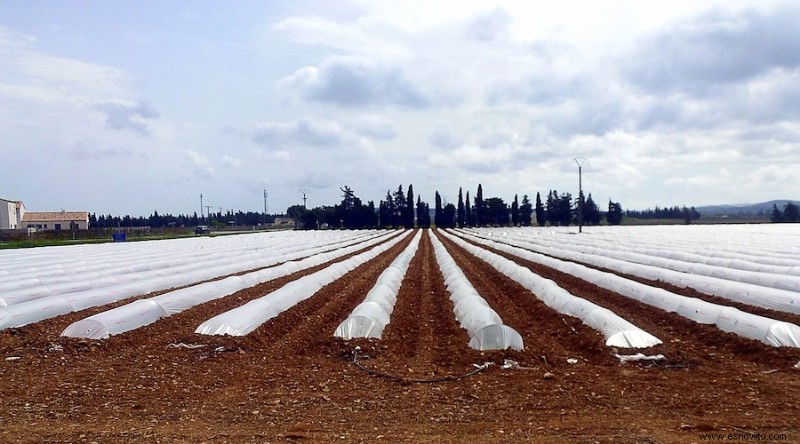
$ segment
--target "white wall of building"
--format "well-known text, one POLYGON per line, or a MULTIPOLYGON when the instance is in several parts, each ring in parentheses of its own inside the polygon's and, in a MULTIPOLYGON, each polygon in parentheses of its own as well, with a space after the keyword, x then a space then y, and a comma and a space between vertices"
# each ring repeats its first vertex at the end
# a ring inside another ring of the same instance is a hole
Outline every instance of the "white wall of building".
POLYGON ((21 223, 22 217, 25 211, 22 202, 5 200, 6 199, 0 199, 0 229, 18 229, 22 228, 21 223))

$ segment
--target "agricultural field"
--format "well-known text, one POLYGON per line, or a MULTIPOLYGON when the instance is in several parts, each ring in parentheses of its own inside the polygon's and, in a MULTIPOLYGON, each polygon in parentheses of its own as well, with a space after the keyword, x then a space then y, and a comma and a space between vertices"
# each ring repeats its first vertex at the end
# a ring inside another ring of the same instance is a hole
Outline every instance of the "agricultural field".
POLYGON ((730 441, 800 442, 800 230, 790 225, 705 225, 699 226, 606 227, 568 228, 489 228, 454 230, 274 232, 233 236, 0 251, 0 442, 438 442, 587 442, 656 443, 730 441))

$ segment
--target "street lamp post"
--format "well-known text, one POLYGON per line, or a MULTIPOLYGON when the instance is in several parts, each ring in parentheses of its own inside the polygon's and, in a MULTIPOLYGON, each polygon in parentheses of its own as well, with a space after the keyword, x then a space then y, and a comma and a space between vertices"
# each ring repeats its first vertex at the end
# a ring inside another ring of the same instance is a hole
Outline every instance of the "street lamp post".
POLYGON ((579 184, 578 207, 579 233, 582 233, 583 211, 583 205, 582 182, 582 166, 586 159, 584 158, 573 158, 578 167, 579 177, 579 184))

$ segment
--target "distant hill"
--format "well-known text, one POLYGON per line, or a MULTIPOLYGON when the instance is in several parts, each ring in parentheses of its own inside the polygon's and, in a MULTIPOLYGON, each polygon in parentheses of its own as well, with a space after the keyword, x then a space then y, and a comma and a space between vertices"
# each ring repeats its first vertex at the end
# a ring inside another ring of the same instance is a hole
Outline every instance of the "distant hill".
POLYGON ((784 207, 788 202, 792 202, 796 203, 800 202, 799 200, 788 200, 784 199, 752 204, 740 204, 712 205, 697 207, 695 209, 705 217, 723 216, 734 217, 745 217, 762 216, 768 218, 771 214, 774 204, 782 211, 784 207))

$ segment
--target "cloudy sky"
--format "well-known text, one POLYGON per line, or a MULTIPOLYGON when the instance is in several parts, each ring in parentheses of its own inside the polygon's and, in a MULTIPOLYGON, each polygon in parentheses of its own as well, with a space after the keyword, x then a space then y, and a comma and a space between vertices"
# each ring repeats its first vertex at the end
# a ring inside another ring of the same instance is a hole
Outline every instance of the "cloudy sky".
POLYGON ((112 1, 24 1, 0 3, 0 197, 24 201, 28 210, 84 210, 113 214, 188 213, 200 210, 200 193, 215 210, 263 211, 263 189, 268 189, 271 214, 301 202, 300 188, 308 189, 309 207, 339 202, 341 186, 348 185, 364 200, 380 200, 390 190, 410 183, 430 204, 437 189, 447 201, 456 201, 459 186, 472 192, 482 182, 485 197, 545 194, 551 189, 577 194, 578 176, 574 158, 584 158, 583 186, 600 204, 618 200, 625 208, 755 202, 780 198, 797 199, 800 146, 800 8, 795 1, 515 1, 318 1, 112 1))

